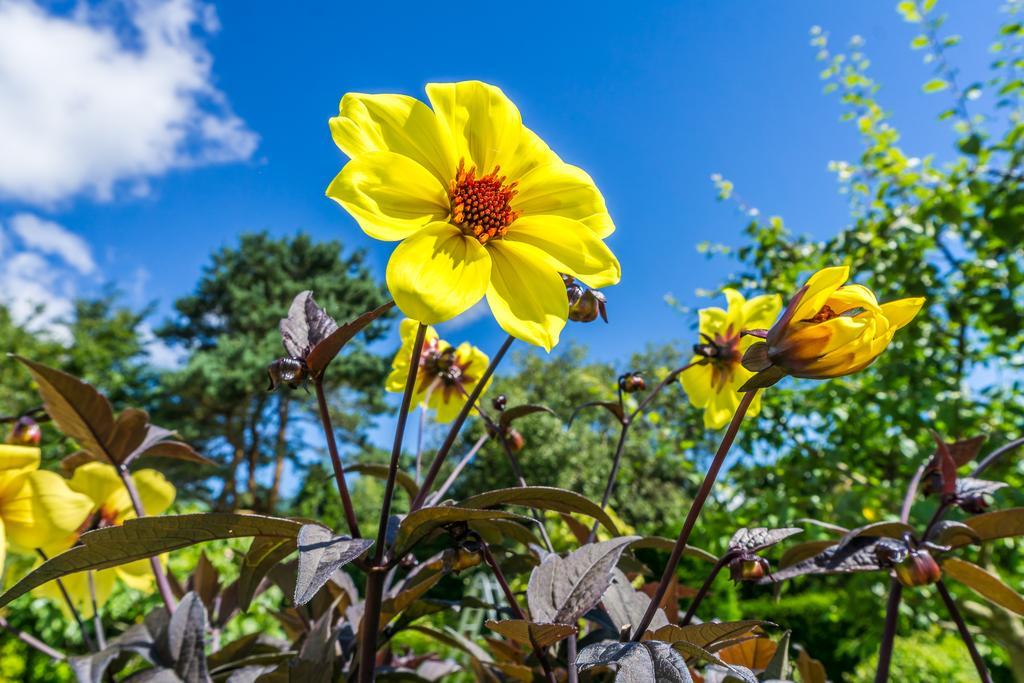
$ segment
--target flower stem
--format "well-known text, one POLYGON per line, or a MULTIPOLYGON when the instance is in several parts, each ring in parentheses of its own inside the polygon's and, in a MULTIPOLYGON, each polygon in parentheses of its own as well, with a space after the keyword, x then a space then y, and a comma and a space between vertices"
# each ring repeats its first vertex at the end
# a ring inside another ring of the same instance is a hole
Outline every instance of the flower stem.
POLYGON ((410 505, 410 513, 422 507, 438 475, 443 464, 471 410, 513 341, 515 337, 509 336, 505 340, 474 388, 470 395, 470 399, 466 401, 452 425, 445 439, 434 458, 417 495, 410 505))
POLYGON ((737 434, 744 416, 757 393, 756 390, 745 393, 737 408, 701 485, 692 503, 658 586, 643 617, 632 635, 633 642, 639 642, 646 631, 668 589, 690 535, 737 434))
POLYGON ((939 580, 935 585, 951 617, 957 625, 958 630, 976 668, 980 680, 984 683, 991 683, 992 680, 984 661, 977 649, 973 638, 952 596, 946 587, 943 581, 939 580))
POLYGON ((31 635, 24 632, 14 627, 4 618, 0 616, 0 628, 6 630, 17 638, 31 647, 48 656, 56 661, 65 661, 67 656, 31 635))
POLYGON ((94 571, 90 569, 87 573, 87 579, 93 616, 93 622, 98 649, 103 651, 106 647, 105 635, 97 599, 94 571))
POLYGON ((1022 437, 1007 443, 995 450, 983 459, 970 475, 972 477, 977 477, 986 469, 1001 457, 1024 444, 1024 437, 1022 437))
POLYGON ((444 495, 457 479, 459 475, 462 471, 476 455, 489 438, 485 432, 474 444, 456 465, 448 477, 437 491, 431 495, 429 502, 431 505, 442 499, 444 495))
POLYGON ((695 615, 697 609, 708 593, 712 584, 720 571, 732 560, 735 555, 731 552, 726 552, 716 563, 702 585, 697 594, 693 599, 679 625, 684 626, 688 625, 695 615))
MULTIPOLYGON (((486 543, 481 542, 481 553, 485 563, 489 566, 504 592, 506 599, 516 618, 530 624, 530 620, 520 606, 500 568, 490 551, 486 543)), ((555 683, 555 678, 542 648, 537 645, 531 636, 531 645, 535 654, 543 669, 547 680, 551 683, 555 683)))
MULTIPOLYGON (((159 591, 169 613, 174 614, 176 603, 170 584, 157 556, 151 556, 149 560, 159 591)), ((134 510, 138 518, 146 516, 139 494, 130 473, 122 463, 116 467, 118 473, 128 494, 134 510)))
POLYGON ((902 585, 893 577, 890 582, 890 590, 887 605, 884 631, 879 651, 878 664, 874 683, 886 683, 888 679, 894 642, 898 619, 898 615, 902 592, 902 585))
POLYGON ((385 572, 381 565, 384 554, 384 547, 406 424, 420 364, 420 359, 427 326, 421 322, 418 327, 412 350, 407 378, 396 426, 387 479, 381 509, 373 560, 368 570, 365 591, 364 615, 360 629, 359 676, 360 683, 372 683, 374 677, 378 635, 379 630, 385 577, 385 572))
MULTIPOLYGON (((62 579, 56 579, 57 586, 77 625, 83 641, 87 648, 92 652, 96 652, 97 648, 85 629, 83 621, 77 608, 70 596, 62 579)), ((36 552, 42 558, 44 562, 49 559, 48 555, 41 549, 37 547, 36 552)))
POLYGON ((338 491, 341 498, 347 523, 353 538, 360 538, 361 536, 357 518, 345 478, 344 468, 340 458, 323 385, 323 378, 319 377, 314 381, 316 395, 321 422, 327 443, 338 491))

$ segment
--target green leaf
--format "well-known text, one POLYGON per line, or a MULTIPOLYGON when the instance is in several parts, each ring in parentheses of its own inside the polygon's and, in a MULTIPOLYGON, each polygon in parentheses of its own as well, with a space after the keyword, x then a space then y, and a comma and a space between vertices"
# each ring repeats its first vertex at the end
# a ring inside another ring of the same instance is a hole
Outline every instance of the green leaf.
POLYGON ((618 530, 612 518, 598 505, 579 493, 554 487, 528 486, 496 490, 473 496, 459 503, 459 507, 475 508, 479 509, 492 507, 496 505, 516 505, 565 513, 580 513, 597 520, 614 535, 618 535, 618 530))
MULTIPOLYGON (((383 480, 388 479, 389 468, 386 464, 364 463, 356 463, 345 466, 345 473, 353 473, 371 476, 383 480)), ((396 483, 407 492, 410 498, 414 498, 420 489, 411 475, 401 470, 397 470, 396 483)))
POLYGON ((459 522, 467 522, 472 526, 472 521, 481 520, 509 519, 531 524, 536 523, 532 518, 503 511, 472 509, 460 506, 422 507, 406 516, 399 524, 393 547, 393 553, 397 556, 403 555, 419 542, 436 530, 446 525, 459 522))
POLYGON ((242 562, 237 584, 239 606, 242 611, 247 611, 256 592, 263 579, 272 568, 296 550, 296 541, 292 538, 271 537, 257 536, 253 540, 242 562))
POLYGON ((564 558, 554 553, 547 555, 531 574, 527 590, 527 598, 531 617, 534 621, 549 623, 573 623, 597 604, 611 583, 614 568, 626 547, 640 537, 628 536, 583 546, 564 558))
POLYGON ((296 583, 293 601, 295 605, 302 605, 310 600, 336 570, 365 553, 373 544, 373 540, 363 539, 353 539, 347 536, 335 536, 329 529, 317 524, 307 524, 302 526, 297 535, 296 543, 299 554, 298 559, 296 583))
POLYGON ((1024 615, 1024 598, 1004 583, 999 577, 972 563, 953 557, 947 557, 942 562, 942 568, 946 575, 959 581, 990 601, 1020 615, 1024 615))
POLYGON ((950 87, 949 81, 939 78, 933 78, 925 83, 922 87, 923 92, 929 94, 942 91, 950 87))
POLYGON ((565 624, 539 623, 530 622, 518 619, 500 621, 488 620, 484 623, 487 627, 511 640, 528 645, 535 644, 539 647, 544 648, 559 642, 578 632, 577 626, 565 624))
POLYGON ((258 536, 269 536, 295 538, 303 524, 289 519, 232 513, 205 513, 183 515, 146 517, 127 520, 123 525, 109 527, 87 532, 80 537, 81 544, 49 559, 21 579, 0 597, 0 607, 44 583, 76 572, 108 568, 211 540, 258 536))

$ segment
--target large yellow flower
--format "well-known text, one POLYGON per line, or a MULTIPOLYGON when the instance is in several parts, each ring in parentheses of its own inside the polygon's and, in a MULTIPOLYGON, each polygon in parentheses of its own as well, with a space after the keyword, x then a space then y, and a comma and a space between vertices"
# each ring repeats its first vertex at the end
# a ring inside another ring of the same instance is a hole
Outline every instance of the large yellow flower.
POLYGON ((38 469, 40 462, 39 448, 0 444, 0 569, 5 561, 8 540, 15 549, 30 552, 62 539, 77 529, 87 514, 90 505, 88 499, 70 490, 62 477, 55 473, 38 469))
POLYGON ((838 377, 860 371, 872 363, 886 348, 896 332, 914 318, 924 303, 924 298, 905 298, 880 305, 872 291, 861 285, 845 283, 849 276, 849 267, 842 266, 823 269, 814 274, 792 299, 781 317, 765 335, 765 340, 750 347, 743 358, 744 367, 759 373, 753 385, 768 386, 786 375, 815 379, 838 377))
MULTIPOLYGON (((97 462, 90 462, 77 467, 67 485, 87 501, 88 505, 76 532, 45 548, 48 555, 59 554, 76 543, 81 532, 92 529, 121 524, 136 515, 127 491, 113 466, 97 462)), ((150 562, 146 559, 92 572, 97 604, 101 605, 109 598, 118 580, 137 590, 146 591, 151 589, 154 579, 150 562)), ((144 469, 132 473, 146 515, 159 515, 166 511, 174 501, 176 490, 157 470, 144 469)), ((62 581, 70 597, 86 618, 93 613, 88 573, 82 572, 63 577, 62 581)), ((51 582, 36 589, 38 593, 63 605, 62 597, 55 582, 51 582)))
MULTIPOLYGON (((454 347, 439 338, 433 327, 427 327, 420 359, 413 399, 413 405, 424 405, 435 410, 437 422, 447 423, 455 418, 465 403, 467 394, 473 391, 489 363, 489 357, 479 349, 466 342, 454 347)), ((404 392, 409 370, 409 365, 418 324, 415 320, 405 319, 400 326, 402 345, 392 362, 392 370, 386 382, 386 391, 400 393, 404 392)))
POLYGON ((585 171, 561 161, 537 135, 523 125, 518 108, 496 87, 476 81, 426 85, 432 110, 414 97, 347 93, 341 101, 339 115, 329 121, 334 141, 351 159, 328 187, 327 195, 341 204, 373 239, 399 242, 388 263, 385 279, 398 307, 410 318, 432 325, 453 318, 485 297, 495 318, 508 334, 550 350, 557 342, 567 317, 567 295, 559 272, 574 276, 592 288, 615 284, 620 278, 620 264, 602 240, 615 230, 601 194, 585 171))
MULTIPOLYGON (((703 342, 694 345, 695 356, 690 360, 692 366, 680 374, 680 381, 693 406, 704 409, 704 425, 710 429, 719 429, 727 424, 739 405, 740 397, 738 390, 754 374, 742 366, 741 361, 744 351, 758 340, 741 334, 746 330, 763 328, 772 323, 781 308, 781 298, 777 295, 763 295, 747 300, 736 290, 726 288, 724 292, 728 308, 709 307, 699 311, 699 331, 703 342)), ((756 415, 760 408, 760 397, 756 396, 749 409, 750 415, 756 415)))

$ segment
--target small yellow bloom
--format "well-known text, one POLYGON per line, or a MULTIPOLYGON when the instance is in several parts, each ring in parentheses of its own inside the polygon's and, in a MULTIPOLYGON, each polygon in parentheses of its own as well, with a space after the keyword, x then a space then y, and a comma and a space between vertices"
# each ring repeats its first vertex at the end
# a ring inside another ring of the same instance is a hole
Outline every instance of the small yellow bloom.
MULTIPOLYGON (((727 424, 739 405, 740 399, 739 388, 754 375, 742 366, 741 360, 746 349, 758 340, 741 334, 745 330, 764 328, 774 320, 781 308, 781 298, 777 295, 763 295, 746 300, 738 291, 726 288, 724 292, 728 306, 727 311, 715 306, 699 310, 699 331, 703 341, 693 347, 696 354, 690 362, 693 366, 680 374, 680 381, 694 407, 704 409, 704 424, 707 429, 720 429, 727 424)), ((760 397, 756 396, 749 409, 750 415, 756 415, 760 409, 760 397)))
POLYGON ((746 368, 759 373, 747 388, 770 386, 786 375, 814 379, 826 379, 855 373, 870 365, 886 348, 896 332, 914 318, 924 303, 924 298, 906 298, 880 305, 872 291, 861 285, 845 283, 850 273, 847 266, 822 269, 813 275, 790 302, 782 316, 768 331, 764 341, 751 346, 744 356, 743 363, 746 368))
POLYGON ((86 518, 91 504, 87 498, 71 490, 64 479, 56 473, 38 469, 40 462, 40 450, 34 447, 0 445, 0 568, 5 560, 8 540, 19 551, 30 552, 65 538, 76 530, 86 518))
POLYGON ((602 196, 590 177, 577 167, 564 163, 537 135, 523 125, 518 109, 499 88, 477 81, 426 85, 432 109, 412 96, 347 93, 341 101, 339 115, 329 120, 333 139, 350 160, 327 189, 327 195, 343 206, 371 238, 400 242, 387 264, 386 281, 397 305, 408 317, 432 325, 455 317, 485 297, 501 328, 515 337, 550 350, 557 342, 568 315, 566 289, 559 273, 570 275, 597 289, 620 281, 620 265, 603 240, 615 230, 602 196))
MULTIPOLYGON (((64 551, 76 543, 81 532, 120 524, 136 515, 127 491, 113 466, 97 462, 89 462, 76 468, 67 485, 88 502, 85 518, 76 532, 45 548, 48 555, 54 555, 64 551)), ((93 572, 93 581, 98 605, 102 605, 109 597, 119 580, 132 588, 143 591, 151 590, 154 579, 149 561, 145 559, 93 572)), ((132 476, 146 515, 159 515, 166 511, 173 502, 177 490, 159 471, 149 469, 135 471, 132 476)), ((62 583, 78 609, 87 617, 92 615, 92 601, 86 571, 62 577, 62 583)), ((63 605, 63 599, 55 582, 50 582, 36 589, 37 593, 63 605)))
MULTIPOLYGON (((479 349, 467 343, 454 347, 439 338, 433 327, 427 327, 422 348, 413 399, 413 405, 424 405, 435 410, 437 422, 448 423, 457 416, 465 403, 466 395, 473 391, 489 364, 489 357, 479 349)), ((415 320, 405 319, 400 326, 402 345, 392 362, 392 370, 386 382, 386 391, 400 393, 404 392, 409 370, 409 363, 418 325, 415 320)))

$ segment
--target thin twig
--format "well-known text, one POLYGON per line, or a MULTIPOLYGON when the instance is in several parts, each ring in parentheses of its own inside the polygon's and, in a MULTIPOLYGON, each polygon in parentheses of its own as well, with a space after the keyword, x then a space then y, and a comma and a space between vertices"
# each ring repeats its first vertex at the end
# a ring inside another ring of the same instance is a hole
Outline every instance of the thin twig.
MULTIPOLYGON (((174 613, 176 602, 168 580, 157 556, 150 556, 149 562, 162 598, 169 613, 174 613)), ((138 518, 146 516, 141 499, 130 473, 123 464, 116 467, 118 473, 128 494, 134 510, 138 518)))
POLYGON ((99 650, 104 650, 106 647, 105 634, 99 609, 96 589, 94 571, 90 569, 87 573, 87 579, 93 616, 93 621, 96 639, 99 650))
POLYGON ((1024 436, 1015 440, 1011 441, 999 448, 995 450, 983 459, 970 475, 972 477, 978 477, 983 471, 996 462, 999 458, 1024 444, 1024 436))
POLYGON ((878 667, 876 672, 875 683, 884 683, 888 682, 892 654, 898 619, 899 607, 902 594, 902 584, 893 577, 890 581, 890 587, 886 610, 885 625, 882 639, 879 650, 878 667))
POLYGON ((704 479, 692 503, 658 586, 644 615, 631 637, 634 642, 639 642, 643 636, 667 591, 694 526, 717 478, 718 474, 735 439, 744 416, 758 391, 754 390, 745 393, 736 410, 704 479))
POLYGON ((65 661, 67 656, 31 635, 24 632, 14 627, 4 618, 0 616, 0 628, 6 630, 23 642, 56 661, 65 661))
POLYGON ((702 585, 697 594, 691 602, 683 618, 678 625, 685 626, 689 624, 695 615, 697 609, 709 591, 712 584, 720 571, 735 557, 735 553, 731 551, 725 553, 716 563, 702 585))
MULTIPOLYGON (((56 581, 57 586, 77 625, 83 641, 87 648, 92 652, 96 652, 97 648, 93 640, 89 637, 80 614, 76 606, 72 600, 63 581, 59 577, 56 581)), ((36 552, 42 558, 44 562, 49 559, 46 553, 41 549, 37 547, 36 552)))
POLYGON ((460 460, 444 482, 435 493, 431 495, 428 503, 432 505, 443 498, 444 495, 457 479, 465 467, 469 464, 490 437, 485 433, 475 442, 473 446, 460 460))
POLYGON ((353 538, 361 538, 358 521, 345 478, 345 474, 337 446, 323 386, 323 380, 322 376, 315 380, 314 384, 320 418, 327 443, 337 487, 341 498, 348 526, 353 538))
POLYGON ((937 591, 945 604, 950 615, 956 624, 962 639, 968 650, 980 679, 984 683, 991 683, 991 677, 983 659, 977 649, 973 638, 953 598, 941 579, 936 584, 937 591))

